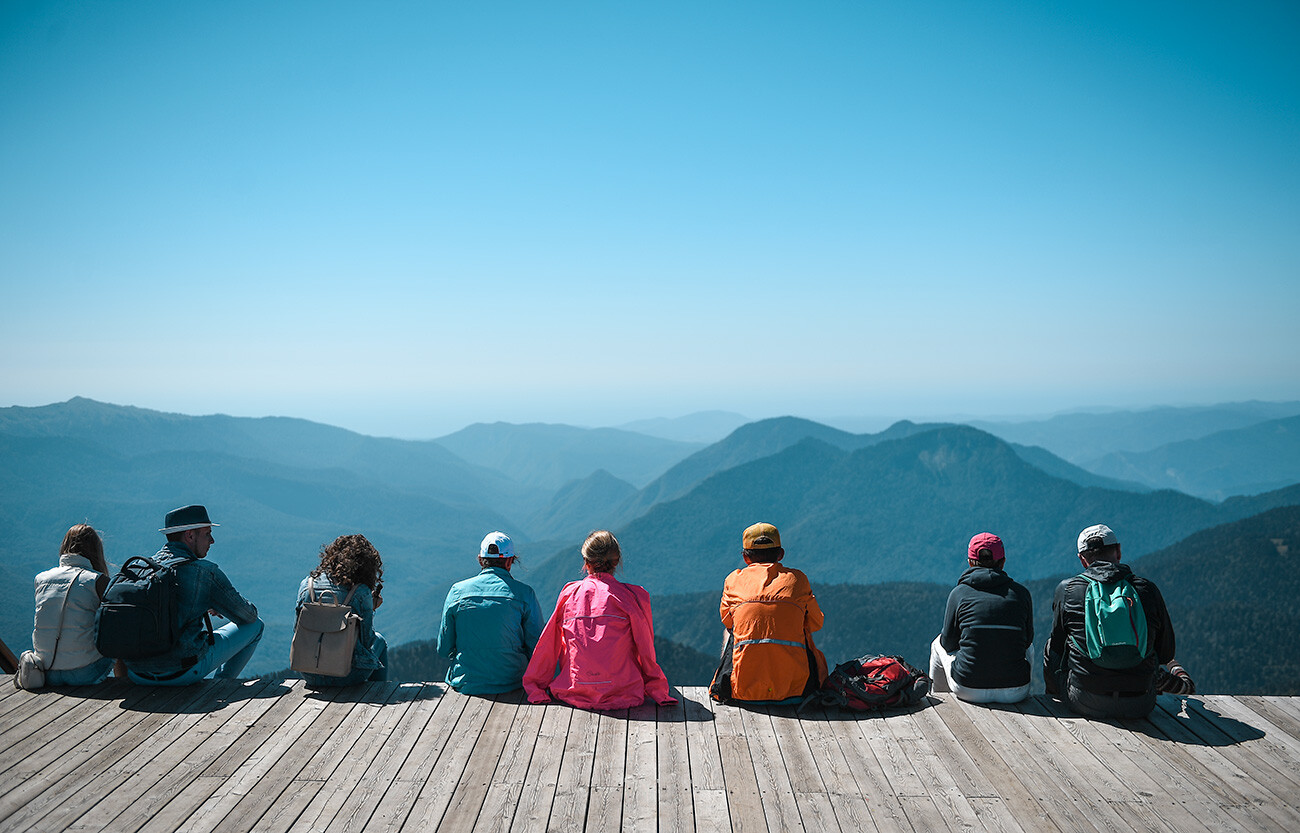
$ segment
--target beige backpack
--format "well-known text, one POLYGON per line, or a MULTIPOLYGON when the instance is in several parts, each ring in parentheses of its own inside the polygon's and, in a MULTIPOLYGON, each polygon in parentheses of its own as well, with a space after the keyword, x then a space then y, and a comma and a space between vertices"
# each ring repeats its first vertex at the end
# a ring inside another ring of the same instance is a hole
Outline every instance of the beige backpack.
POLYGON ((291 648, 291 669, 298 672, 333 677, 347 676, 352 671, 352 660, 361 619, 350 606, 351 599, 356 590, 355 584, 342 603, 337 603, 333 590, 323 591, 318 602, 313 582, 309 582, 308 599, 298 610, 291 648), (331 601, 324 601, 327 595, 331 601))

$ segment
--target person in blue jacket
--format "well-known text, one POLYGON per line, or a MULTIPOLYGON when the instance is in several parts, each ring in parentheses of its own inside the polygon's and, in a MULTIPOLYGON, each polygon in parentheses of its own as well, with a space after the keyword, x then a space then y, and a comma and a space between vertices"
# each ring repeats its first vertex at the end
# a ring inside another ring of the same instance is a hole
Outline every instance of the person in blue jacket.
POLYGON ((532 587, 511 577, 510 571, 516 559, 510 537, 495 530, 481 541, 478 561, 481 569, 478 575, 454 584, 446 597, 437 644, 438 655, 452 659, 445 681, 454 689, 466 694, 496 694, 518 689, 543 627, 542 613, 532 587))

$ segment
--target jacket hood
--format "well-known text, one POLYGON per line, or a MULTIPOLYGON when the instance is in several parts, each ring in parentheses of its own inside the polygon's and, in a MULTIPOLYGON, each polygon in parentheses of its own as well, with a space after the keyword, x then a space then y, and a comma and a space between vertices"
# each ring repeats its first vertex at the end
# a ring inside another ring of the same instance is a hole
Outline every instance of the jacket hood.
POLYGON ((962 575, 959 580, 959 584, 964 584, 977 589, 988 591, 1004 587, 1010 584, 1012 580, 1005 572, 987 567, 970 567, 962 575))
POLYGON ((1103 583, 1111 583, 1120 579, 1128 579, 1132 577, 1132 570, 1127 564, 1105 561, 1101 561, 1092 564, 1085 570, 1085 574, 1103 583))

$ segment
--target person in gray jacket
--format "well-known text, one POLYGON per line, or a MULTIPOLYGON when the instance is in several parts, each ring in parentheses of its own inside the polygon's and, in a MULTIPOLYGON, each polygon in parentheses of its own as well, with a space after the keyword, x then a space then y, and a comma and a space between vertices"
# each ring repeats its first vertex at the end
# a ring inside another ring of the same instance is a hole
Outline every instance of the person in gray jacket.
POLYGON ((1029 694, 1033 635, 1033 612, 1031 596, 1025 587, 1011 579, 1004 571, 1005 551, 1003 540, 991 533, 979 533, 968 544, 968 567, 948 597, 942 630, 931 646, 930 674, 936 692, 950 691, 960 699, 976 703, 1014 703, 1025 699, 1029 694))

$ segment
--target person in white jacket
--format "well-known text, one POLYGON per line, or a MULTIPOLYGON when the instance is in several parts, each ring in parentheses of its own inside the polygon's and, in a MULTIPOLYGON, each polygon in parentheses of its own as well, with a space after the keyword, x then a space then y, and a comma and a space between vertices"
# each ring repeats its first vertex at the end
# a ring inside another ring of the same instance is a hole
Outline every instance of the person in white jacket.
POLYGON ((45 685, 91 685, 103 681, 114 668, 114 659, 101 656, 95 645, 95 615, 109 579, 102 541, 97 531, 87 524, 76 524, 67 531, 60 548, 58 567, 42 572, 35 577, 35 595, 36 607, 32 647, 45 669, 45 685))

